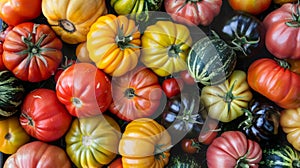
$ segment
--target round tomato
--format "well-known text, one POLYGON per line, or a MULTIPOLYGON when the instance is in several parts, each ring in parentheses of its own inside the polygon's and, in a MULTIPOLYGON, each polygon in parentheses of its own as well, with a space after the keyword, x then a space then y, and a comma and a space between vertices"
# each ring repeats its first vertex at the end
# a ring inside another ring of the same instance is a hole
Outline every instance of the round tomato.
POLYGON ((107 168, 123 168, 122 163, 122 159, 123 158, 119 157, 117 158, 110 163, 107 168))
POLYGON ((183 70, 185 71, 181 71, 179 74, 179 76, 185 84, 190 85, 196 85, 195 79, 188 73, 188 70, 183 70))
POLYGON ((219 121, 211 118, 209 117, 207 117, 205 121, 201 131, 198 137, 198 141, 203 144, 207 145, 211 144, 214 139, 218 136, 218 132, 221 131, 218 124, 219 124, 219 121))
POLYGON ((276 60, 269 58, 261 58, 251 63, 248 69, 247 78, 249 86, 255 91, 261 94, 278 105, 283 108, 296 108, 300 106, 300 76, 297 74, 289 70, 289 66, 285 61, 276 59, 276 60))
POLYGON ((6 68, 4 64, 2 59, 3 49, 3 44, 5 40, 5 38, 8 32, 12 30, 13 26, 8 26, 4 28, 4 25, 2 25, 3 30, 0 32, 0 70, 5 70, 6 68))
POLYGON ((299 18, 300 12, 300 8, 299 4, 286 3, 279 8, 275 9, 264 18, 263 23, 266 28, 266 32, 265 43, 267 50, 272 54, 278 58, 282 59, 286 58, 295 59, 300 59, 300 45, 298 45, 300 42, 299 34, 300 36, 300 23, 299 18))
POLYGON ((111 162, 116 156, 118 148, 119 141, 121 137, 120 127, 114 119, 106 115, 99 115, 94 117, 76 118, 73 122, 70 128, 65 137, 66 145, 66 151, 68 155, 74 164, 78 167, 95 167, 101 167, 111 162))
POLYGON ((282 128, 282 129, 286 134, 287 139, 290 144, 297 150, 300 151, 300 124, 299 126, 300 120, 300 107, 292 109, 286 109, 280 112, 280 125, 282 128))
POLYGON ((122 76, 113 78, 112 81, 112 85, 113 101, 110 106, 109 109, 112 113, 117 115, 121 119, 126 121, 130 121, 138 118, 147 117, 151 116, 159 107, 161 103, 162 99, 161 100, 163 92, 159 83, 158 78, 150 69, 143 67, 138 67, 127 73, 122 76))
POLYGON ((6 68, 14 73, 16 77, 22 80, 32 82, 39 82, 47 79, 54 74, 62 59, 62 44, 61 40, 57 37, 53 30, 46 24, 36 24, 32 22, 27 22, 16 25, 12 30, 7 33, 5 40, 3 44, 3 54, 2 56, 3 62, 6 68))
POLYGON ((213 168, 217 168, 226 166, 227 167, 250 167, 257 168, 259 163, 262 158, 262 150, 260 146, 257 142, 247 139, 245 135, 241 132, 237 131, 226 131, 214 140, 209 146, 206 153, 206 156, 208 167, 213 168))
POLYGON ((140 59, 143 64, 147 67, 151 68, 157 75, 162 76, 167 76, 174 73, 179 72, 186 69, 186 58, 192 44, 192 40, 189 29, 185 25, 181 24, 177 24, 170 21, 157 21, 156 23, 147 27, 142 37, 142 54, 140 59))
POLYGON ((172 18, 176 21, 189 25, 200 25, 207 26, 213 21, 214 17, 218 15, 220 12, 222 4, 222 0, 203 0, 199 1, 191 0, 165 0, 164 3, 165 9, 167 13, 171 15, 172 18))
POLYGON ((172 77, 170 78, 164 79, 162 83, 162 89, 168 98, 170 98, 179 94, 180 94, 181 91, 183 86, 183 81, 181 79, 177 79, 177 78, 172 77))
POLYGON ((94 62, 98 68, 103 70, 106 73, 112 76, 120 76, 133 69, 137 65, 140 54, 141 38, 140 40, 141 35, 134 20, 128 19, 125 15, 121 15, 117 16, 112 14, 108 14, 100 17, 92 26, 87 36, 87 51, 88 49, 90 59, 94 62))
POLYGON ((25 143, 29 142, 30 138, 30 137, 23 128, 20 124, 18 117, 14 116, 3 120, 0 120, 0 151, 6 154, 12 154, 16 152, 18 148, 25 144, 25 143))
POLYGON ((88 63, 76 63, 64 70, 58 79, 56 86, 56 93, 58 98, 60 102, 64 104, 71 115, 78 117, 85 117, 97 115, 102 113, 107 110, 112 101, 111 84, 110 80, 106 74, 99 69, 95 65, 88 63))
POLYGON ((167 130, 161 125, 154 120, 149 118, 140 118, 130 122, 126 127, 119 144, 119 152, 122 157, 123 168, 141 167, 158 168, 163 168, 169 161, 170 153, 170 149, 172 146, 171 141, 171 137, 167 130))
POLYGON ((56 96, 55 91, 49 89, 39 88, 28 93, 24 99, 21 109, 21 114, 19 119, 22 126, 28 134, 37 139, 43 141, 47 142, 54 141, 62 137, 66 132, 68 130, 72 120, 72 118, 65 108, 64 105, 59 102, 56 96))
POLYGON ((23 22, 31 20, 37 18, 41 13, 41 4, 42 0, 3 0, 1 1, 0 2, 0 17, 3 21, 9 25, 13 25, 14 26, 23 22))
POLYGON ((185 138, 181 140, 180 143, 181 149, 186 153, 193 154, 198 152, 200 148, 200 144, 199 143, 196 139, 191 139, 185 138))
POLYGON ((47 143, 39 141, 34 141, 21 146, 17 151, 17 152, 12 155, 10 155, 7 159, 4 164, 4 168, 15 168, 26 167, 30 168, 37 167, 48 167, 71 168, 71 163, 69 159, 64 150, 57 146, 51 145, 47 143))
POLYGON ((64 60, 62 61, 59 67, 58 67, 56 72, 55 73, 54 78, 55 82, 57 82, 59 77, 63 71, 69 67, 70 66, 76 63, 76 61, 68 58, 68 57, 65 56, 64 60))
POLYGON ((216 119, 222 122, 229 122, 239 117, 244 114, 242 109, 248 107, 248 103, 252 99, 253 95, 247 82, 246 77, 247 77, 245 72, 240 70, 235 70, 228 79, 224 82, 218 85, 208 86, 203 87, 201 94, 201 99, 208 111, 208 116, 214 119, 216 119))
POLYGON ((272 0, 228 0, 230 6, 235 10, 242 11, 255 15, 257 15, 263 12, 268 9, 271 4, 272 0))

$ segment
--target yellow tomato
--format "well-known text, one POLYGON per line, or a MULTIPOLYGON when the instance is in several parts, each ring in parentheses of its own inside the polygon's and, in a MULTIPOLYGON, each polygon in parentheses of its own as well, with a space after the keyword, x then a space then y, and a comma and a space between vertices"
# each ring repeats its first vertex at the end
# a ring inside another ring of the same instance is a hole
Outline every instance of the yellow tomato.
POLYGON ((185 25, 181 24, 177 24, 170 21, 157 21, 156 24, 148 26, 145 31, 142 37, 142 49, 141 62, 146 66, 152 69, 157 75, 162 76, 167 76, 174 73, 187 69, 186 62, 186 58, 192 44, 192 41, 189 30, 185 25))
POLYGON ((3 120, 0 120, 0 151, 6 154, 12 154, 16 152, 18 148, 25 144, 25 143, 29 142, 30 138, 30 137, 23 128, 20 124, 18 117, 14 116, 13 116, 3 120))

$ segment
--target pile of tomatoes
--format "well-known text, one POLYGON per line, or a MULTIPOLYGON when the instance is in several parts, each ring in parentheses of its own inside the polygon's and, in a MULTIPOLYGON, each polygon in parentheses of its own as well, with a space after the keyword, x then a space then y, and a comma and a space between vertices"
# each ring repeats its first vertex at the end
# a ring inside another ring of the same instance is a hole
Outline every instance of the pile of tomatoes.
MULTIPOLYGON (((253 167, 300 166, 300 160, 300 70, 300 9, 298 0, 162 0, 150 1, 114 0, 74 1, 60 0, 2 0, 0 4, 0 17, 2 24, 0 36, 0 71, 7 71, 20 81, 25 90, 22 101, 17 112, 8 116, 4 116, 1 105, 0 114, 0 166, 9 167, 109 167, 113 168, 142 167, 168 168, 187 167, 253 167), (222 84, 208 85, 196 82, 187 68, 186 61, 192 46, 198 39, 216 34, 230 46, 237 53, 237 62, 231 75, 222 84)), ((10 100, 14 103, 14 97, 4 96, 3 102, 10 100)), ((10 82, 0 77, 0 84, 10 82)))

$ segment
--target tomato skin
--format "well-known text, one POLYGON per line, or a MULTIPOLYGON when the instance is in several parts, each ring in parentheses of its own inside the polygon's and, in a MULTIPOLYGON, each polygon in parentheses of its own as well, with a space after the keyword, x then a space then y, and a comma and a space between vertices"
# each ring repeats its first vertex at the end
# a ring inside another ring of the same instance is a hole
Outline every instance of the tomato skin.
POLYGON ((162 83, 162 89, 168 98, 174 97, 175 96, 179 94, 180 94, 181 91, 183 86, 183 81, 181 79, 177 79, 172 77, 170 78, 165 79, 162 83))
POLYGON ((227 168, 228 167, 240 167, 241 165, 245 166, 245 164, 250 167, 257 168, 259 163, 262 158, 262 150, 258 143, 254 141, 247 139, 245 135, 241 132, 237 131, 226 131, 214 140, 208 147, 206 155, 208 167, 213 168, 224 167, 225 164, 227 168))
POLYGON ((56 93, 59 100, 61 102, 65 105, 70 114, 77 117, 85 117, 97 115, 102 113, 107 110, 112 101, 111 84, 110 80, 106 74, 99 69, 95 65, 88 63, 76 63, 64 70, 58 79, 56 86, 56 93))
POLYGON ((193 154, 197 153, 200 148, 199 143, 196 139, 191 139, 185 138, 183 139, 182 139, 180 143, 181 147, 181 148, 184 152, 189 154, 193 154))
POLYGON ((108 166, 108 168, 123 168, 122 163, 122 159, 123 158, 119 157, 117 158, 111 162, 108 166))
POLYGON ((300 29, 299 24, 297 20, 293 18, 293 14, 298 15, 299 13, 296 8, 300 9, 299 5, 290 3, 287 3, 276 9, 271 12, 264 18, 263 23, 266 28, 265 44, 268 51, 276 57, 282 59, 288 58, 291 59, 300 59, 300 45, 299 47, 300 39, 299 37, 300 33, 300 29))
POLYGON ((0 13, 0 17, 3 21, 9 25, 13 25, 14 26, 23 22, 31 20, 37 18, 41 13, 41 0, 3 0, 1 1, 0 2, 0 9, 1 9, 0 13))
POLYGON ((205 0, 194 2, 195 1, 177 0, 165 0, 164 3, 165 8, 167 13, 170 14, 173 19, 178 22, 193 26, 198 25, 208 26, 213 20, 215 16, 217 16, 220 12, 222 4, 222 0, 205 0))
POLYGON ((271 4, 272 0, 228 0, 229 4, 233 9, 238 11, 242 11, 255 15, 257 15, 263 12, 268 9, 271 4))
POLYGON ((260 58, 251 64, 248 69, 247 78, 249 86, 255 91, 263 95, 278 105, 283 108, 296 108, 300 106, 300 76, 297 74, 291 71, 285 67, 280 66, 278 62, 273 59, 269 58, 260 58))
POLYGON ((21 114, 19 119, 22 126, 28 134, 35 138, 42 141, 49 142, 54 141, 62 137, 66 132, 71 124, 72 118, 63 105, 58 100, 56 96, 55 91, 48 89, 40 88, 34 90, 27 94, 23 102, 21 109, 21 114))
POLYGON ((195 85, 196 83, 193 77, 189 74, 187 70, 183 70, 185 71, 181 71, 179 74, 179 76, 185 84, 190 85, 195 85))
POLYGON ((3 44, 6 36, 9 31, 12 30, 13 26, 9 26, 4 29, 6 30, 1 31, 0 34, 0 70, 5 70, 6 68, 4 64, 2 59, 3 49, 3 44))
POLYGON ((36 24, 32 22, 25 22, 13 27, 13 29, 7 33, 5 40, 3 44, 3 54, 2 56, 3 62, 6 68, 14 73, 16 77, 22 80, 32 82, 39 82, 47 79, 54 74, 62 59, 62 44, 61 40, 57 37, 53 30, 48 25, 44 24, 36 24))
POLYGON ((163 96, 162 97, 163 92, 159 83, 158 78, 154 72, 147 68, 140 66, 142 67, 137 67, 131 71, 128 72, 122 76, 118 77, 112 78, 112 83, 113 101, 109 107, 110 112, 111 112, 121 119, 126 121, 130 121, 138 118, 149 117, 154 114, 154 113, 160 106, 163 96))
POLYGON ((55 72, 54 79, 57 84, 58 79, 62 72, 70 66, 76 63, 76 61, 71 59, 68 59, 66 56, 65 58, 57 69, 56 74, 55 72))
POLYGON ((67 168, 71 168, 71 163, 65 151, 61 148, 60 147, 43 142, 39 141, 34 141, 26 144, 25 144, 18 149, 17 152, 12 155, 9 156, 5 162, 3 167, 6 168, 29 167, 27 168, 40 167, 52 167, 67 168))
POLYGON ((214 139, 218 136, 218 131, 220 131, 221 130, 217 128, 219 127, 218 124, 219 122, 217 120, 207 117, 200 133, 198 137, 198 141, 203 144, 207 145, 211 144, 214 139))

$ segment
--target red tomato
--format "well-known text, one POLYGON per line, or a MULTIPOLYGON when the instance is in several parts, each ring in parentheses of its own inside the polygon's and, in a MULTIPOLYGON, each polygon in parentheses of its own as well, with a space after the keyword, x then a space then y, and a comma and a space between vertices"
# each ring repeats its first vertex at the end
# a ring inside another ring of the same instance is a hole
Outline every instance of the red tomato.
POLYGON ((42 0, 1 0, 0 3, 0 17, 3 21, 9 25, 13 25, 14 26, 23 22, 31 20, 36 18, 40 15, 42 10, 41 8, 41 4, 42 0))
POLYGON ((187 70, 183 70, 185 71, 182 71, 179 73, 180 77, 183 81, 185 84, 190 85, 195 85, 196 83, 193 77, 189 74, 187 70))
POLYGON ((228 0, 229 4, 233 9, 238 11, 242 11, 255 15, 257 15, 263 12, 268 9, 271 4, 272 0, 228 0))
POLYGON ((4 64, 2 59, 3 49, 3 43, 7 34, 11 29, 12 31, 13 26, 8 26, 4 31, 0 32, 0 71, 3 70, 7 69, 6 68, 4 64))
POLYGON ((122 159, 123 158, 119 157, 117 158, 110 163, 107 168, 123 168, 122 163, 122 159))
POLYGON ((59 102, 54 91, 53 90, 40 88, 41 89, 36 89, 30 92, 25 98, 22 105, 21 110, 21 114, 19 119, 22 126, 28 134, 37 139, 43 141, 47 142, 54 141, 62 137, 66 132, 68 130, 72 120, 72 118, 65 108, 64 105, 59 102))
POLYGON ((286 3, 279 8, 275 9, 264 18, 263 23, 266 28, 266 32, 265 45, 269 52, 278 58, 282 59, 286 58, 293 59, 300 59, 300 37, 299 39, 300 33, 300 22, 299 24, 300 7, 298 4, 286 3))
POLYGON ((262 150, 260 146, 257 142, 247 139, 243 133, 239 131, 227 131, 223 133, 222 132, 221 136, 217 137, 209 146, 206 153, 207 164, 209 168, 218 168, 226 166, 231 168, 236 167, 250 167, 257 168, 259 163, 262 158, 262 150))
POLYGON ((196 153, 198 152, 200 148, 200 144, 199 143, 196 139, 191 139, 186 138, 182 139, 180 143, 181 147, 182 150, 187 153, 192 154, 196 153))
POLYGON ((255 61, 249 66, 247 76, 247 80, 250 87, 255 91, 261 94, 277 104, 278 105, 283 108, 296 108, 300 106, 300 76, 296 73, 288 69, 288 65, 282 60, 276 60, 268 58, 262 58, 255 61))
POLYGON ((179 94, 180 94, 181 91, 183 86, 183 81, 180 79, 175 78, 171 77, 173 78, 168 78, 164 80, 163 80, 162 84, 162 88, 164 92, 168 98, 171 98, 179 94))
POLYGON ((106 74, 94 65, 89 63, 76 63, 64 70, 58 79, 56 86, 56 93, 59 100, 61 102, 65 105, 70 114, 77 117, 87 117, 97 115, 102 113, 107 110, 112 101, 111 84, 110 80, 106 74))
POLYGON ((154 72, 147 68, 143 67, 136 67, 136 68, 119 77, 112 78, 113 101, 109 108, 112 113, 117 115, 121 119, 126 121, 130 121, 138 118, 149 117, 154 114, 161 104, 163 92, 157 76, 154 72))
POLYGON ((56 72, 54 76, 54 79, 56 83, 58 79, 62 72, 70 66, 76 63, 76 61, 71 59, 68 59, 66 56, 63 62, 62 60, 62 62, 59 67, 58 67, 56 72))
POLYGON ((2 56, 5 67, 9 70, 13 72, 16 77, 22 80, 32 82, 39 82, 47 79, 53 75, 61 62, 62 58, 62 43, 51 28, 51 27, 45 24, 37 24, 30 22, 25 22, 27 23, 22 23, 16 26, 10 31, 6 34, 5 40, 3 44, 3 54, 2 56))
POLYGON ((208 117, 205 121, 205 122, 200 133, 198 137, 198 140, 199 142, 204 144, 207 145, 211 144, 213 140, 217 137, 218 133, 219 130, 220 132, 220 129, 218 129, 218 120, 213 119, 208 117))
POLYGON ((215 16, 217 16, 220 12, 222 4, 222 0, 206 0, 196 1, 176 0, 164 0, 164 6, 167 13, 171 15, 171 16, 175 21, 189 25, 195 26, 196 25, 201 25, 206 26, 210 24, 213 20, 215 16))

